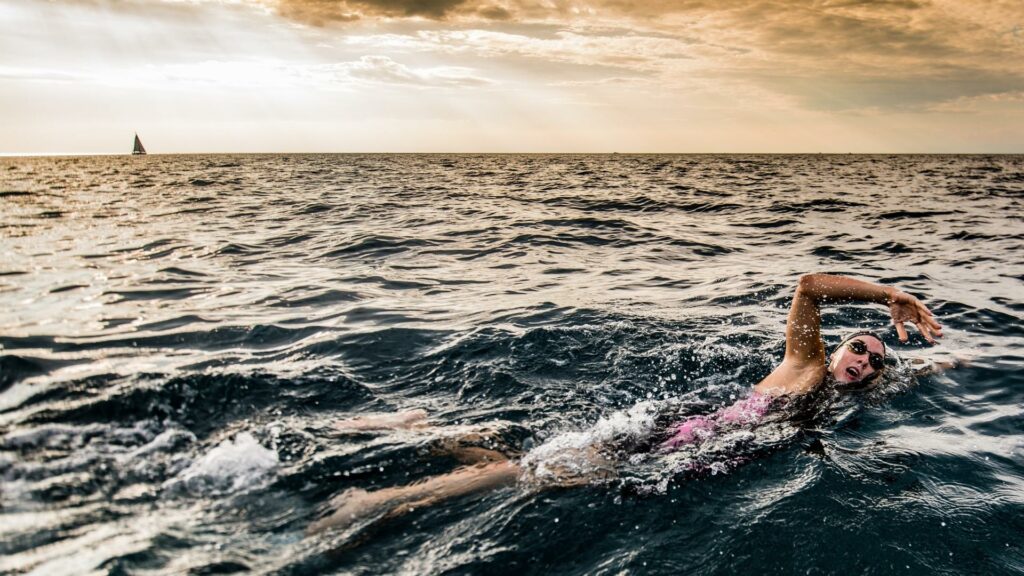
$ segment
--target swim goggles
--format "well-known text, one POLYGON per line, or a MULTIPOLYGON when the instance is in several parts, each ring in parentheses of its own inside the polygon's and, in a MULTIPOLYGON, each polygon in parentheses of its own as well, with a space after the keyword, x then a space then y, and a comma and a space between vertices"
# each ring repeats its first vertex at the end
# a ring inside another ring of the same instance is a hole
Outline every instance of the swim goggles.
POLYGON ((857 355, 861 355, 868 354, 869 364, 876 372, 881 370, 884 366, 884 359, 882 355, 873 352, 869 353, 866 345, 863 341, 857 340, 852 340, 847 343, 846 346, 848 350, 857 355))

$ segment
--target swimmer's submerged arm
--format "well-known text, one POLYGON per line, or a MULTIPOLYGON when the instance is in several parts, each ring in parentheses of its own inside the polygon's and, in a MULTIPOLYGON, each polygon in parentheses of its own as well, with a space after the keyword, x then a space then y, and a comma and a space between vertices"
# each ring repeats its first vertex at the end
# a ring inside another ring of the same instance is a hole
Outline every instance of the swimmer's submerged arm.
POLYGON ((968 356, 957 356, 955 355, 948 358, 942 358, 938 359, 917 357, 909 359, 909 365, 915 376, 920 377, 940 374, 947 371, 963 368, 971 366, 972 358, 968 356))

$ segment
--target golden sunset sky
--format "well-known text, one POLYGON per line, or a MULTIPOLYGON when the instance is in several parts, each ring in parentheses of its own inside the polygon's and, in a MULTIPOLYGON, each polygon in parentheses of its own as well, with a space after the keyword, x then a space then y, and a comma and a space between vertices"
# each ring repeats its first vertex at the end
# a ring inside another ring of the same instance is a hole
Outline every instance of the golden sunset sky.
POLYGON ((753 1, 748 0, 0 0, 0 153, 125 153, 136 130, 152 152, 1024 152, 1024 0, 753 1))

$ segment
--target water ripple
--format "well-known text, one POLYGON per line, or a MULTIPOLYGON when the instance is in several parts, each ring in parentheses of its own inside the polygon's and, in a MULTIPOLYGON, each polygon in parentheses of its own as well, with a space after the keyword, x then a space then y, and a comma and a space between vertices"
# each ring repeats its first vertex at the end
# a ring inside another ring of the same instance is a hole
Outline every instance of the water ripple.
POLYGON ((0 482, 0 571, 150 573, 500 573, 545 571, 563 573, 1021 573, 1024 475, 1021 267, 1024 160, 1021 156, 377 155, 176 156, 0 159, 0 482), (724 436, 694 452, 665 457, 635 451, 673 419, 727 405, 770 371, 782 353, 785 314, 798 276, 813 271, 843 273, 900 286, 928 301, 946 328, 943 346, 927 350, 920 336, 900 345, 882 307, 833 306, 823 311, 829 345, 852 329, 878 329, 899 356, 970 357, 963 369, 915 380, 902 363, 874 396, 833 399, 799 426, 779 421, 724 436), (601 439, 617 445, 616 480, 562 491, 504 490, 410 513, 350 540, 340 533, 307 538, 303 532, 331 497, 349 488, 375 490, 451 471, 458 462, 435 453, 452 436, 480 426, 509 451, 601 439), (362 413, 425 409, 436 428, 340 435, 333 423, 362 413))

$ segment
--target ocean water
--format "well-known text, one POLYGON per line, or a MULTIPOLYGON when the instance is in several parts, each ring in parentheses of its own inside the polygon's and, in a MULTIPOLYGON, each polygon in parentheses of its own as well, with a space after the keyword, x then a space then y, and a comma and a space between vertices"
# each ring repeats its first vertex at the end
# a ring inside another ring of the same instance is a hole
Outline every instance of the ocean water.
POLYGON ((461 574, 1021 574, 1024 570, 1024 160, 1023 156, 495 155, 218 155, 0 159, 0 573, 212 574, 216 573, 461 574), (460 431, 486 427, 505 448, 534 459, 567 457, 554 447, 645 441, 669 416, 709 412, 743 395, 781 359, 786 311, 799 275, 817 270, 897 285, 925 300, 946 329, 942 344, 929 348, 918 335, 900 345, 881 306, 832 306, 822 314, 829 346, 853 329, 876 328, 899 358, 876 393, 835 399, 804 423, 774 422, 674 456, 623 455, 608 478, 571 488, 547 489, 529 483, 456 499, 353 530, 304 534, 332 498, 353 487, 370 490, 414 482, 458 467, 436 447, 460 431), (355 415, 426 409, 432 428, 342 435, 334 424, 355 415), (914 379, 905 362, 915 357, 968 359, 960 369, 914 379))

